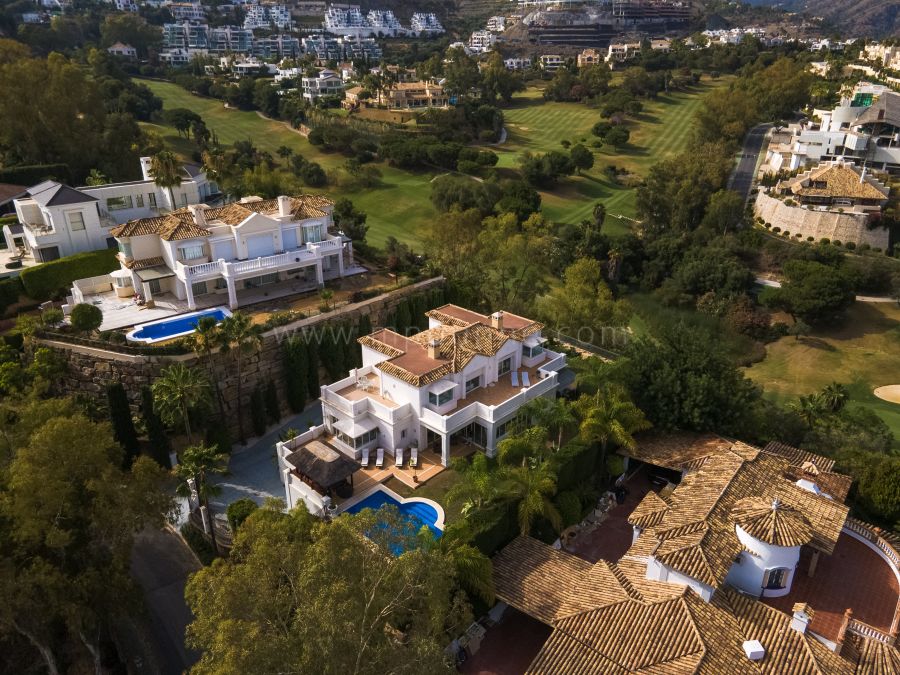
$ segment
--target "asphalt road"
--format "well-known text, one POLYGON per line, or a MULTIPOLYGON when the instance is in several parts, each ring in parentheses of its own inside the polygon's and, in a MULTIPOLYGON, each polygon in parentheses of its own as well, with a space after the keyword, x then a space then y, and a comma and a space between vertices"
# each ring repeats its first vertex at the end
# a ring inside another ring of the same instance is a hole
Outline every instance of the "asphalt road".
POLYGON ((749 194, 752 186, 759 154, 761 150, 768 130, 772 126, 769 124, 761 124, 751 129, 745 138, 738 164, 733 172, 729 182, 729 188, 741 194, 745 200, 749 198, 749 194))
POLYGON ((198 659, 200 655, 185 646, 185 629, 192 620, 192 615, 184 599, 184 594, 187 577, 200 568, 200 564, 178 535, 168 530, 146 530, 136 537, 132 553, 132 575, 143 590, 147 613, 139 619, 144 658, 136 671, 178 675, 188 670, 198 659))

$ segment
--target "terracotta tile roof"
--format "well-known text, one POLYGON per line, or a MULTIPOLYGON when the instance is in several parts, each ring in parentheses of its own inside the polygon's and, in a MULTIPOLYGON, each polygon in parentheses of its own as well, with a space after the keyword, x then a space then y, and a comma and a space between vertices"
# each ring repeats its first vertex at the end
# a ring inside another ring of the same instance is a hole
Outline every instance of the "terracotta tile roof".
POLYGON ((513 324, 522 327, 500 330, 490 327, 489 318, 454 306, 444 306, 457 311, 453 315, 435 311, 427 312, 428 317, 441 321, 442 325, 427 330, 410 337, 406 337, 389 330, 383 329, 359 339, 359 343, 389 357, 376 365, 383 372, 418 387, 433 383, 449 374, 460 372, 478 355, 489 356, 495 355, 509 339, 525 339, 519 336, 524 332, 541 330, 541 324, 517 317, 513 324), (430 358, 428 346, 433 341, 437 342, 435 358, 430 358), (485 318, 488 322, 464 320, 459 316, 470 316, 485 318))
POLYGON ((139 260, 121 260, 122 263, 127 269, 140 270, 152 267, 167 265, 163 257, 153 257, 139 260))
POLYGON ((221 207, 206 209, 204 214, 208 222, 217 221, 233 226, 237 226, 249 217, 254 213, 246 204, 236 203, 231 203, 221 207))
MULTIPOLYGON (((479 324, 491 327, 491 317, 451 304, 428 311, 426 315, 442 324, 463 327, 479 324)), ((507 312, 503 312, 503 331, 513 338, 521 341, 526 337, 541 330, 543 325, 530 319, 507 312)))
POLYGON ((646 494, 642 500, 635 508, 628 517, 628 522, 632 525, 644 529, 658 525, 662 520, 670 508, 668 502, 664 501, 656 492, 651 491, 646 494))
POLYGON ((811 452, 778 442, 773 442, 768 443, 763 449, 764 452, 781 456, 788 460, 794 466, 801 467, 808 462, 812 464, 820 471, 831 471, 834 466, 834 460, 811 452))
POLYGON ((631 457, 653 465, 678 471, 697 468, 708 458, 732 447, 733 442, 712 434, 700 434, 689 432, 677 432, 665 434, 648 434, 639 436, 636 448, 628 451, 620 450, 620 454, 626 454, 631 457))
POLYGON ((197 225, 194 221, 193 216, 187 209, 180 209, 161 216, 131 220, 110 230, 111 235, 118 238, 152 235, 158 235, 162 240, 173 241, 206 237, 211 233, 206 229, 197 225))
MULTIPOLYGON (((303 194, 291 198, 291 215, 295 218, 300 220, 314 218, 319 218, 327 216, 326 209, 333 206, 334 202, 323 195, 309 194, 303 194)), ((258 200, 240 203, 242 206, 251 211, 268 215, 276 214, 279 208, 277 199, 268 199, 266 200, 258 200)))
POLYGON ((787 190, 796 195, 803 196, 881 200, 887 199, 887 189, 877 187, 865 179, 861 179, 861 175, 852 165, 840 163, 827 163, 819 166, 794 178, 781 182, 778 189, 782 191, 787 190), (814 185, 824 183, 821 188, 814 185))
POLYGON ((857 675, 895 675, 900 672, 900 653, 895 646, 888 645, 876 640, 855 640, 858 644, 858 661, 856 671, 857 675))
POLYGON ((777 546, 786 547, 800 546, 809 542, 812 537, 812 530, 807 519, 796 510, 775 500, 771 503, 758 497, 748 497, 737 502, 731 510, 731 516, 735 523, 751 536, 758 540, 777 546))

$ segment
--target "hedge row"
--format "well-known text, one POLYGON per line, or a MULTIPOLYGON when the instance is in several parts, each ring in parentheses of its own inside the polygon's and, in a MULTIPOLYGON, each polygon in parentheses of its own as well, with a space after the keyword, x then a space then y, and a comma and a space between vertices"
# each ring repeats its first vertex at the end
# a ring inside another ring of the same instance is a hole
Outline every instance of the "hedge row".
POLYGON ((98 251, 76 254, 22 270, 20 277, 26 293, 30 297, 37 300, 47 300, 67 291, 75 280, 104 275, 113 271, 119 267, 116 257, 116 249, 104 249, 98 251))
POLYGON ((0 280, 0 317, 3 317, 7 309, 18 301, 22 288, 21 280, 17 277, 0 280))
POLYGON ((34 185, 45 180, 51 179, 63 182, 69 182, 69 168, 67 164, 61 163, 26 165, 0 169, 0 182, 28 186, 34 185))

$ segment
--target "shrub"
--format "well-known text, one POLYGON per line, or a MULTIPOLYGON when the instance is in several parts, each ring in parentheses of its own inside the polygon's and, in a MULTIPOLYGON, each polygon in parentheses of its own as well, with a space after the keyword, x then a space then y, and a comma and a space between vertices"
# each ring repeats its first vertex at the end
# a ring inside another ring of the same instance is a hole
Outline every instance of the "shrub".
POLYGON ((77 254, 32 267, 23 269, 20 276, 22 284, 27 295, 36 300, 47 300, 67 290, 75 280, 108 274, 119 267, 114 249, 105 249, 104 250, 77 254))
POLYGON ((827 245, 831 244, 831 240, 828 238, 822 238, 820 241, 821 244, 826 245, 827 245))
POLYGON ((556 504, 562 519, 563 527, 568 527, 577 523, 581 520, 582 505, 578 495, 571 491, 565 491, 558 494, 556 498, 556 504))
POLYGON ((265 390, 265 405, 266 413, 269 423, 274 424, 280 421, 281 417, 279 400, 276 386, 274 380, 269 380, 265 390))
POLYGON ((67 183, 70 179, 68 165, 63 163, 54 164, 24 165, 0 169, 0 183, 7 183, 23 185, 33 185, 49 179, 67 183))
POLYGON ((263 391, 261 387, 257 386, 251 394, 250 403, 250 408, 251 422, 253 431, 256 436, 262 436, 265 432, 267 424, 265 403, 263 391))
POLYGON ((64 315, 62 309, 55 307, 49 307, 41 313, 41 323, 45 326, 57 326, 63 323, 64 315))
POLYGON ((84 303, 76 305, 72 310, 70 317, 72 327, 79 332, 90 332, 96 330, 101 325, 103 318, 102 311, 94 305, 84 303))
POLYGON ((849 241, 845 243, 845 248, 849 250, 853 250, 856 249, 856 245, 853 241, 849 241))
POLYGON ((787 198, 789 199, 785 199, 784 204, 787 206, 791 207, 796 206, 797 202, 796 203, 793 199, 787 198))
POLYGON ((788 231, 786 230, 782 232, 782 236, 786 237, 790 237, 790 234, 792 234, 788 231))
POLYGON ((231 453, 232 445, 232 438, 227 424, 224 424, 216 418, 210 418, 207 422, 205 432, 205 441, 208 446, 216 448, 220 454, 227 455, 231 453))
POLYGON ((835 246, 841 246, 842 244, 843 243, 839 240, 833 240, 832 243, 835 246))
POLYGON ((22 289, 21 280, 18 277, 14 278, 0 280, 0 318, 4 315, 7 309, 18 301, 22 289))
POLYGON ((109 414, 115 440, 120 444, 124 451, 123 466, 129 468, 139 453, 139 445, 137 433, 135 429, 127 396, 124 386, 120 383, 115 383, 107 386, 107 395, 109 414))
POLYGON ((228 505, 226 513, 232 532, 236 532, 240 526, 254 511, 258 509, 256 502, 249 498, 242 498, 228 505))
POLYGON ((206 539, 205 535, 190 523, 186 523, 181 526, 180 531, 181 535, 203 565, 207 566, 211 564, 216 557, 215 553, 210 542, 206 539))
POLYGON ((781 232, 781 228, 776 226, 772 228, 773 233, 777 233, 781 232))
POLYGON ((809 242, 814 242, 815 240, 816 239, 812 236, 808 236, 806 240, 809 242))

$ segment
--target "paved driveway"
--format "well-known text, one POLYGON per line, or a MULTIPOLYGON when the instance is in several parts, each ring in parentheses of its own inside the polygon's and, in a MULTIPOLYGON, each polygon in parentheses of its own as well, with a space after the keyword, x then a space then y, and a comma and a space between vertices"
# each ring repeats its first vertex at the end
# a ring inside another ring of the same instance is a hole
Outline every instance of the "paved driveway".
POLYGON ((229 504, 239 499, 248 497, 253 499, 260 505, 269 497, 284 499, 284 489, 279 475, 275 453, 275 445, 283 431, 292 428, 302 432, 306 430, 312 425, 322 424, 321 404, 316 400, 306 410, 283 421, 278 427, 274 427, 262 437, 250 443, 246 448, 240 448, 232 453, 229 464, 229 475, 217 477, 214 481, 221 487, 221 493, 210 502, 222 513, 229 504))

